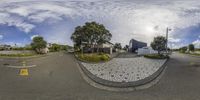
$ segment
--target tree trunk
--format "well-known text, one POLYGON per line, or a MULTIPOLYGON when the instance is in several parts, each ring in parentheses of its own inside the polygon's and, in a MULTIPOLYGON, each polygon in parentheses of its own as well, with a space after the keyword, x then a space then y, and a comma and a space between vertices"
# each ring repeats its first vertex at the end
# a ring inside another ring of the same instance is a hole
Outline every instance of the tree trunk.
POLYGON ((93 45, 94 44, 90 44, 90 46, 89 46, 91 50, 91 54, 92 53, 94 52, 93 48, 94 50, 93 45))
POLYGON ((158 49, 158 55, 160 55, 160 51, 158 49))
POLYGON ((97 46, 97 53, 99 53, 99 46, 97 46))

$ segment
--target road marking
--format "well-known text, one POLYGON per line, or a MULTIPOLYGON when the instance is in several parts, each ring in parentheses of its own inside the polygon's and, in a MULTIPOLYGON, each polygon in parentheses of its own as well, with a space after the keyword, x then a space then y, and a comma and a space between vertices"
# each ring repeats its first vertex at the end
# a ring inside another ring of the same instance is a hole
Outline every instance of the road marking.
POLYGON ((35 65, 31 65, 27 66, 26 63, 26 61, 22 61, 21 64, 22 62, 22 66, 14 66, 10 65, 6 67, 15 68, 29 68, 37 66, 35 65))
POLYGON ((10 66, 12 65, 6 67, 15 68, 27 68, 36 67, 36 65, 23 66, 10 66))
POLYGON ((20 69, 20 75, 23 76, 28 76, 29 74, 28 73, 28 69, 20 69))
POLYGON ((23 63, 23 66, 25 66, 27 65, 23 63))
MULTIPOLYGON (((20 75, 23 76, 28 76, 28 69, 20 69, 20 75)), ((24 60, 22 63, 23 67, 27 66, 26 65, 26 62, 24 60)))

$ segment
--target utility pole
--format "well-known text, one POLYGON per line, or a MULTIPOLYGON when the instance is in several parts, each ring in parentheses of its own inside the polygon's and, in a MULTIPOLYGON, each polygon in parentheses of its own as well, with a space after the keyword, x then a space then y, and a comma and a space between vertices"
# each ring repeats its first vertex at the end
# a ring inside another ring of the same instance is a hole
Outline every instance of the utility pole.
POLYGON ((167 47, 168 43, 168 34, 170 30, 171 32, 171 29, 167 27, 166 32, 166 54, 168 52, 167 48, 168 46, 167 47))

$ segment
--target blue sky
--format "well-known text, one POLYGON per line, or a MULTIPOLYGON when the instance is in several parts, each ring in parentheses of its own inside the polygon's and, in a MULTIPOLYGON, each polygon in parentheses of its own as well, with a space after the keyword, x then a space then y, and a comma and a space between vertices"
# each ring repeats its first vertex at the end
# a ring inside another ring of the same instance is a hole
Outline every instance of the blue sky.
POLYGON ((193 43, 196 47, 200 47, 200 3, 196 0, 192 0, 188 1, 184 0, 147 0, 106 0, 61 0, 18 0, 16 3, 12 0, 2 0, 0 3, 0 44, 9 44, 13 45, 16 44, 22 46, 31 42, 31 38, 35 36, 43 36, 48 42, 52 43, 56 43, 72 45, 73 44, 70 37, 76 26, 81 25, 88 21, 95 21, 99 23, 104 24, 109 31, 113 34, 112 43, 119 42, 124 45, 128 43, 131 38, 146 42, 149 44, 155 36, 161 35, 165 36, 167 26, 173 30, 169 32, 169 47, 177 48, 183 46, 193 43))

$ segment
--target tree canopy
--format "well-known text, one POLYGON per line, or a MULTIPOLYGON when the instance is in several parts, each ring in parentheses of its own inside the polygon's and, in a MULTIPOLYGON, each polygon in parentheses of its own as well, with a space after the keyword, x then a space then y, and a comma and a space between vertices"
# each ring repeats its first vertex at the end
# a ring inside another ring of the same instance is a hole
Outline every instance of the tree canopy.
POLYGON ((55 52, 65 50, 66 52, 69 46, 65 45, 62 45, 54 43, 50 46, 52 47, 49 47, 49 48, 51 52, 55 52))
POLYGON ((112 35, 109 31, 109 30, 106 29, 103 24, 101 24, 94 22, 86 22, 85 25, 81 26, 77 26, 75 29, 75 30, 71 36, 72 41, 74 42, 74 46, 76 46, 80 48, 80 46, 84 44, 85 45, 89 47, 94 47, 92 46, 97 45, 105 43, 111 40, 112 35))
POLYGON ((188 49, 189 47, 189 51, 194 51, 195 49, 194 45, 193 44, 189 44, 188 49))
POLYGON ((129 45, 125 45, 123 49, 126 50, 128 50, 129 49, 129 45))
POLYGON ((186 46, 179 48, 179 50, 181 53, 185 53, 187 51, 188 47, 186 46))
POLYGON ((34 37, 31 44, 31 47, 39 53, 41 53, 41 49, 42 49, 46 48, 47 42, 42 38, 44 37, 37 36, 39 37, 34 37))
POLYGON ((114 46, 115 49, 122 49, 121 43, 115 43, 114 46))
POLYGON ((153 49, 158 51, 158 54, 160 54, 160 52, 166 50, 166 43, 167 41, 165 37, 161 36, 157 36, 157 38, 156 36, 151 44, 151 46, 153 49))

